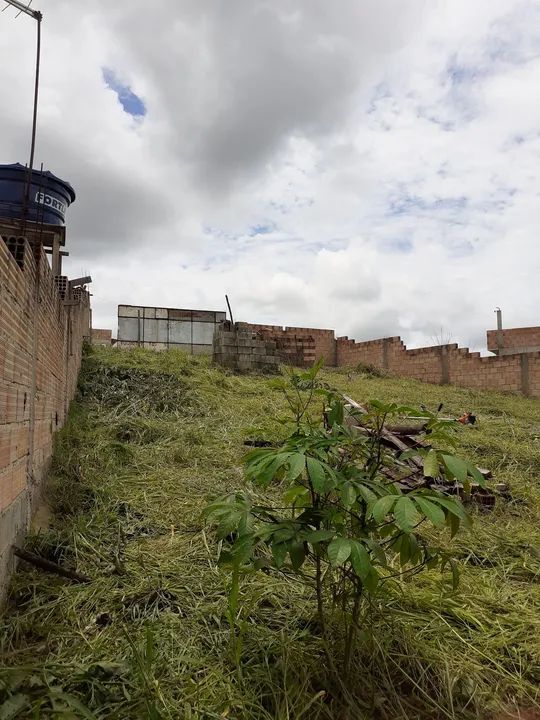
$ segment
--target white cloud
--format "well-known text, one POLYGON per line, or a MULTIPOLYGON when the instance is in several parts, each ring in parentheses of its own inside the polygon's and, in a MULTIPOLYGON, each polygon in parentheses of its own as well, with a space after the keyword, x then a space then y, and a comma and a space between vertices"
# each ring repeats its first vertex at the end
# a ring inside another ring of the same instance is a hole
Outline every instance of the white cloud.
MULTIPOLYGON (((228 291, 238 320, 330 327, 359 339, 396 334, 415 344, 430 343, 441 329, 475 348, 483 345, 485 328, 494 324, 493 307, 502 306, 506 325, 538 324, 540 255, 536 237, 539 220, 540 101, 535 89, 540 81, 540 3, 536 0, 375 1, 344 0, 337 7, 321 0, 236 0, 232 3, 160 0, 82 3, 42 0, 44 39, 37 160, 73 184, 79 196, 68 212, 69 272, 92 272, 95 326, 115 326, 115 307, 120 303, 222 308, 228 291), (142 99, 148 113, 142 120, 130 117, 102 78, 105 67, 142 99)), ((0 83, 6 88, 0 123, 0 161, 25 162, 28 150, 33 64, 33 21, 8 11, 0 16, 0 83)))

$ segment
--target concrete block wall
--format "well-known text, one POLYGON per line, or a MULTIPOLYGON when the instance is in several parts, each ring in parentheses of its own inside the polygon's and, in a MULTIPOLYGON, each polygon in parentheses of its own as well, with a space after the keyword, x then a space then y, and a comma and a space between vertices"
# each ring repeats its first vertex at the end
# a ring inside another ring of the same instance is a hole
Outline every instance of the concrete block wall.
POLYGON ((241 323, 231 326, 230 322, 226 322, 216 328, 213 344, 213 362, 236 372, 249 372, 278 373, 280 359, 277 353, 276 341, 263 339, 254 332, 241 323))
POLYGON ((175 348, 191 354, 212 354, 212 345, 215 328, 226 319, 226 312, 192 309, 165 308, 142 306, 118 305, 118 334, 116 346, 122 348, 139 346, 154 350, 164 350, 175 348))
POLYGON ((34 252, 25 240, 16 259, 6 243, 0 238, 0 600, 5 591, 7 578, 13 562, 10 545, 22 538, 28 528, 52 452, 53 435, 64 423, 76 386, 82 353, 83 339, 89 338, 90 317, 89 294, 84 291, 78 293, 78 299, 62 301, 43 249, 34 252))

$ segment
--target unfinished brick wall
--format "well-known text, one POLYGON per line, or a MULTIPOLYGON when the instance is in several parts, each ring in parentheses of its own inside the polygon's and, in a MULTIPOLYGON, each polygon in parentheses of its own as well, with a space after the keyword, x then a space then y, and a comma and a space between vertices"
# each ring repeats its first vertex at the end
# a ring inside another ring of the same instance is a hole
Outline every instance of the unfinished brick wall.
POLYGON ((491 330, 487 331, 487 348, 492 352, 499 354, 507 354, 540 351, 540 327, 523 327, 521 328, 515 328, 499 330, 491 330))
POLYGON ((280 326, 242 323, 243 326, 248 327, 252 330, 261 334, 264 338, 277 341, 278 348, 283 350, 284 357, 289 357, 292 361, 295 356, 303 358, 303 362, 295 362, 299 365, 311 365, 322 356, 326 366, 336 366, 336 344, 334 330, 293 327, 284 327, 280 326))
POLYGON ((540 352, 487 357, 481 357, 479 353, 471 353, 467 348, 460 348, 454 344, 408 350, 399 337, 394 337, 358 343, 343 336, 337 339, 337 366, 371 365, 387 371, 392 376, 415 378, 426 382, 444 384, 448 383, 473 389, 518 392, 535 397, 540 397, 540 352))
MULTIPOLYGON (((414 349, 407 349, 400 337, 391 337, 358 343, 346 337, 335 338, 332 330, 242 323, 265 339, 275 341, 282 360, 297 365, 309 366, 322 355, 327 366, 352 367, 360 364, 386 370, 390 375, 417 379, 436 384, 453 384, 474 389, 519 392, 532 397, 540 397, 540 352, 510 352, 491 357, 484 357, 454 344, 414 349)), ((540 346, 540 328, 522 328, 507 331, 507 342, 536 342, 536 331, 540 346)), ((497 331, 488 331, 488 347, 493 336, 497 331)))
POLYGON ((26 241, 20 242, 14 255, 4 240, 0 239, 0 599, 5 589, 5 580, 12 561, 10 545, 23 536, 28 527, 52 451, 53 434, 65 421, 70 401, 74 394, 81 360, 83 339, 89 336, 90 314, 88 292, 79 290, 77 299, 62 299, 42 248, 34 254, 26 241))
POLYGON ((102 329, 92 328, 91 333, 91 341, 93 345, 99 345, 110 346, 112 343, 112 331, 109 329, 102 329))

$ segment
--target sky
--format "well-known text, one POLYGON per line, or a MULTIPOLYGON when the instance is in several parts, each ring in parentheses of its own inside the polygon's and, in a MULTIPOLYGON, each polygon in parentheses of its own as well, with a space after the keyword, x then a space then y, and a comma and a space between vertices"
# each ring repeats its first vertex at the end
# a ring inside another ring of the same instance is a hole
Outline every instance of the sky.
MULTIPOLYGON (((72 183, 78 197, 67 213, 68 276, 92 275, 93 326, 116 328, 116 305, 127 304, 223 310, 228 292, 236 319, 255 323, 331 328, 358 341, 400 334, 410 348, 449 341, 477 349, 485 347, 485 329, 495 327, 495 307, 501 307, 505 327, 540 325, 540 0, 335 0, 137 0, 34 0, 33 6, 44 13, 36 162, 72 183)), ((35 39, 34 21, 9 9, 0 14, 0 163, 28 161, 35 39)))

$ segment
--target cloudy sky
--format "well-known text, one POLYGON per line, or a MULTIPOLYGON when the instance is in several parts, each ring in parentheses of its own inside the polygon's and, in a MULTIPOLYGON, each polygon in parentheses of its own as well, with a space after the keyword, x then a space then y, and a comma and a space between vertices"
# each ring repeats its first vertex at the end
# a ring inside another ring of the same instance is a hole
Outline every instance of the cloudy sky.
MULTIPOLYGON (((118 303, 222 309, 227 291, 237 320, 335 328, 338 334, 363 339, 399 334, 412 346, 431 344, 440 336, 478 349, 485 345, 485 328, 495 325, 494 307, 501 306, 506 326, 540 325, 540 0, 115 0, 33 0, 44 15, 42 73, 36 160, 75 186, 78 197, 68 214, 69 275, 91 273, 95 327, 115 327, 118 303)), ((27 162, 34 56, 34 21, 9 9, 0 15, 0 162, 27 162)))

